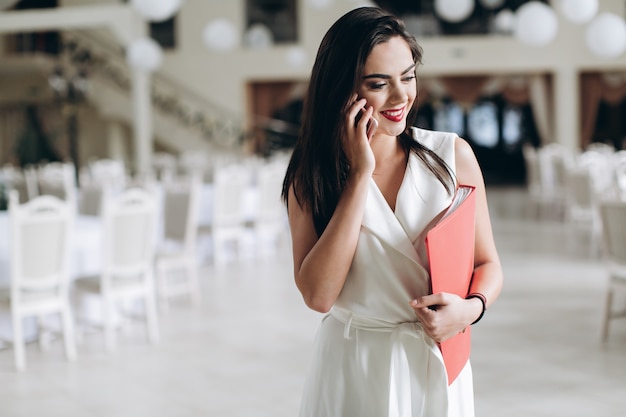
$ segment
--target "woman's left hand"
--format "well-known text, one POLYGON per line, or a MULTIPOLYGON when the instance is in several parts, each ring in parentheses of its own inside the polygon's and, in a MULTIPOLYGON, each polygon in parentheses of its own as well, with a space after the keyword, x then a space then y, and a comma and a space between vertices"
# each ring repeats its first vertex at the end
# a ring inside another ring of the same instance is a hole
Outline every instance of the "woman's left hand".
POLYGON ((464 299, 455 294, 445 293, 439 293, 420 297, 410 302, 411 307, 413 308, 418 319, 421 323, 426 333, 438 343, 447 340, 462 331, 474 321, 479 315, 482 309, 481 301, 473 298, 469 299, 464 299))

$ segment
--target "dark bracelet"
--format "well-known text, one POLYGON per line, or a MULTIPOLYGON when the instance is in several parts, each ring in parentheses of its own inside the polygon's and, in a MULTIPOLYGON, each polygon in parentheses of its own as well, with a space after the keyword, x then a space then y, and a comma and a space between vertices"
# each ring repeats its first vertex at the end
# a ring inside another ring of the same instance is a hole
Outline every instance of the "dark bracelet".
POLYGON ((474 292, 469 294, 464 298, 467 299, 476 298, 480 300, 482 304, 482 310, 480 314, 476 320, 472 323, 471 324, 473 325, 480 321, 482 318, 484 314, 487 309, 487 303, 486 298, 482 293, 474 292))

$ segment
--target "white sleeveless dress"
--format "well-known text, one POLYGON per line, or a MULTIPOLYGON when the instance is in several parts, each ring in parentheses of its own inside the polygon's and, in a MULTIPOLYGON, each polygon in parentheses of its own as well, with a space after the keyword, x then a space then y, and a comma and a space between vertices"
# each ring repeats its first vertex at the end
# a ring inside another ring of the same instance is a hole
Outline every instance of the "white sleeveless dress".
MULTIPOLYGON (((324 317, 316 337, 314 355, 303 393, 300 417, 474 417, 472 373, 469 362, 450 387, 439 349, 434 341, 424 333, 408 301, 429 293, 429 272, 424 239, 426 233, 451 201, 451 197, 415 154, 411 153, 403 180, 397 196, 395 213, 390 207, 372 178, 355 256, 342 291, 330 313, 324 317)), ((456 134, 412 128, 414 139, 436 152, 454 171, 455 163, 454 145, 456 134)))

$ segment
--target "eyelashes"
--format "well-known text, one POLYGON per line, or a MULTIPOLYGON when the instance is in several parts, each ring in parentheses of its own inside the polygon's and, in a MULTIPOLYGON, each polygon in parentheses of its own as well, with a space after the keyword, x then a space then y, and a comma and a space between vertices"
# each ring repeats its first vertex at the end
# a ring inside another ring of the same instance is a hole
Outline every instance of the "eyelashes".
MULTIPOLYGON (((379 90, 384 88, 388 83, 384 82, 381 82, 377 83, 373 83, 369 85, 368 86, 369 89, 374 90, 379 90)), ((402 82, 407 83, 412 81, 416 79, 416 75, 409 75, 411 76, 404 77, 402 78, 402 82)))

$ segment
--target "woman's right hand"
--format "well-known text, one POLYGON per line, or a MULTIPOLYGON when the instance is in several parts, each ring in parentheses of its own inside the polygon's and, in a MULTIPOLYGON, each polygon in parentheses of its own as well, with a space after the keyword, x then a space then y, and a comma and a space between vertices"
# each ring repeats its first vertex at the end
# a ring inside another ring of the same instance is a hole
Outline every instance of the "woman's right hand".
POLYGON ((353 102, 348 109, 346 117, 345 130, 343 138, 343 149, 348 159, 351 174, 355 174, 364 173, 370 175, 373 173, 375 166, 375 158, 369 143, 372 133, 368 136, 368 122, 372 123, 376 123, 372 117, 373 111, 373 106, 366 107, 366 101, 364 98, 358 99, 356 93, 353 102), (362 111, 363 113, 357 122, 357 117, 362 111))

